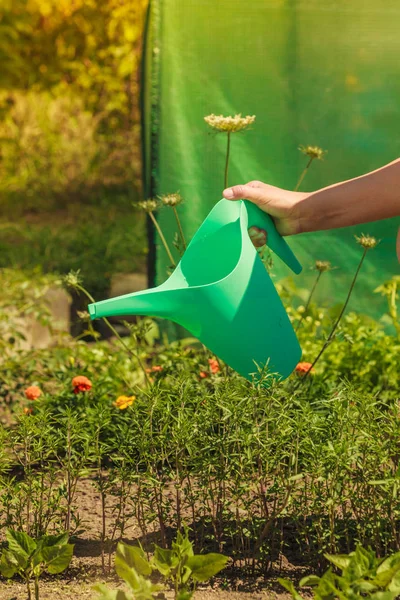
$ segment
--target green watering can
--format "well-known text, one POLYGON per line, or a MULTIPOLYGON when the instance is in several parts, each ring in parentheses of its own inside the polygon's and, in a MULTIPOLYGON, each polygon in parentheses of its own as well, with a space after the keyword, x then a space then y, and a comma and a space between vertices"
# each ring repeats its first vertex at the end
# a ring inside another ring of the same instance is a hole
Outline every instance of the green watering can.
POLYGON ((277 232, 271 218, 252 203, 243 200, 234 202, 223 199, 215 205, 194 236, 175 270, 166 282, 155 288, 121 296, 90 304, 88 309, 92 319, 111 316, 142 315, 155 316, 172 320, 185 328, 198 338, 217 356, 246 378, 250 379, 258 374, 267 366, 269 372, 281 378, 289 376, 301 357, 301 350, 295 333, 278 294, 249 236, 248 229, 254 227, 264 230, 267 235, 267 244, 297 275, 301 270, 301 266, 284 239, 277 232))

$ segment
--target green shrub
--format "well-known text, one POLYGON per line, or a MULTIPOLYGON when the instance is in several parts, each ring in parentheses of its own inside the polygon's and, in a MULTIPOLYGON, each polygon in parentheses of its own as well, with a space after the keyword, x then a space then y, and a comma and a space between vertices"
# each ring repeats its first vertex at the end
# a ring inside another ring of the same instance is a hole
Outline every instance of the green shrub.
MULTIPOLYGON (((336 598, 340 600, 354 600, 364 598, 371 598, 377 600, 394 600, 400 596, 400 552, 385 558, 378 558, 372 549, 365 549, 361 546, 357 546, 356 550, 348 555, 325 555, 326 558, 340 574, 330 568, 320 577, 313 575, 305 577, 300 581, 300 587, 311 587, 313 596, 317 600, 330 600, 336 598)), ((290 592, 294 600, 303 600, 302 596, 297 592, 291 581, 280 579, 281 585, 290 592)))

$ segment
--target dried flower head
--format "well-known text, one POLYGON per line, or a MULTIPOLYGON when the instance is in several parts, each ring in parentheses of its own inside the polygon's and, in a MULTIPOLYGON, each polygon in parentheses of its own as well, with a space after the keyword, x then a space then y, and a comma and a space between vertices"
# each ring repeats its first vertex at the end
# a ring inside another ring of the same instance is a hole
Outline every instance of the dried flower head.
POLYGON ((114 406, 115 406, 121 410, 125 409, 129 406, 131 406, 136 398, 135 396, 130 396, 130 397, 123 395, 118 397, 116 401, 114 402, 114 406))
POLYGON ((310 371, 312 373, 314 373, 314 369, 312 369, 312 363, 306 362, 299 362, 294 370, 302 376, 306 374, 310 371))
POLYGON ((92 387, 92 382, 85 376, 77 376, 72 379, 72 384, 74 393, 76 394, 80 392, 84 392, 89 391, 92 387))
POLYGON ((367 235, 361 234, 361 236, 355 236, 356 238, 357 243, 367 250, 375 248, 378 244, 379 242, 374 237, 367 235))
POLYGON ((222 115, 211 114, 203 118, 210 127, 218 132, 225 133, 233 133, 245 130, 255 121, 255 115, 252 116, 248 115, 246 117, 242 117, 240 113, 234 116, 229 116, 225 117, 222 115))
POLYGON ((77 287, 82 285, 82 279, 80 275, 80 271, 73 271, 71 270, 68 274, 64 276, 63 281, 66 286, 73 289, 77 287))
POLYGON ((26 398, 29 400, 35 401, 36 400, 42 395, 42 391, 41 390, 38 386, 32 385, 25 389, 24 393, 26 398))
POLYGON ((84 322, 88 322, 92 319, 90 319, 90 315, 88 311, 77 311, 77 315, 80 320, 84 322))
POLYGON ((171 193, 173 194, 168 194, 160 196, 160 199, 162 203, 166 206, 175 207, 182 203, 183 199, 179 193, 171 193))
POLYGON ((330 262, 328 261, 323 261, 317 260, 315 263, 315 269, 321 273, 327 271, 332 270, 332 267, 330 262))
POLYGON ((302 153, 306 155, 312 159, 322 160, 323 158, 327 153, 328 152, 324 150, 317 146, 312 146, 308 145, 306 146, 300 145, 299 149, 302 153))
POLYGON ((256 226, 252 226, 248 229, 248 233, 253 244, 256 248, 259 248, 264 246, 267 242, 267 232, 263 229, 259 228, 256 226))
POLYGON ((141 201, 137 203, 137 206, 146 212, 149 213, 156 211, 158 206, 158 201, 155 199, 146 199, 148 200, 141 201))

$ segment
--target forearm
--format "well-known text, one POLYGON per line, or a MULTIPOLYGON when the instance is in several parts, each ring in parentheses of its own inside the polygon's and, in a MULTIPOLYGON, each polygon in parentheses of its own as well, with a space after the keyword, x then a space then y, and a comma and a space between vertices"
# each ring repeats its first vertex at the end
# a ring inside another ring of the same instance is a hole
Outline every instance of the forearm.
POLYGON ((336 184, 305 195, 299 204, 299 224, 301 232, 306 232, 331 229, 350 226, 393 217, 400 216, 400 159, 399 159, 377 170, 357 178, 336 184))

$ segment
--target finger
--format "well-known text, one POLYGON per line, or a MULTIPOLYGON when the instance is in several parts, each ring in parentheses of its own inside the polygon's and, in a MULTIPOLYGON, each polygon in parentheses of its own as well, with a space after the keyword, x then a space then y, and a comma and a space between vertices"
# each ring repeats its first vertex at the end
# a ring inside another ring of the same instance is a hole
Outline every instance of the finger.
POLYGON ((253 180, 246 184, 247 185, 251 187, 257 188, 261 188, 266 185, 262 182, 257 180, 253 180))
POLYGON ((247 199, 254 202, 257 202, 261 200, 260 187, 254 187, 249 184, 244 185, 239 185, 228 188, 223 191, 223 196, 227 199, 233 200, 240 199, 247 199))

